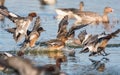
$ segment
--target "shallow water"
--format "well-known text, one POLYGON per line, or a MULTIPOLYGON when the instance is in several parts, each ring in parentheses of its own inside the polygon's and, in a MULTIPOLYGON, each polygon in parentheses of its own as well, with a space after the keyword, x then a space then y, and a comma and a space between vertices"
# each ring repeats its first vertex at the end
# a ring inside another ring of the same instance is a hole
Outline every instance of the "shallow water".
MULTIPOLYGON (((55 63, 55 58, 59 56, 61 56, 67 59, 67 61, 63 63, 62 64, 62 70, 70 75, 120 75, 120 70, 119 72, 120 66, 120 51, 120 47, 107 47, 105 51, 111 54, 105 57, 110 60, 106 62, 105 63, 105 69, 103 72, 99 72, 99 71, 95 69, 91 69, 92 62, 88 59, 90 58, 96 60, 100 60, 104 57, 102 56, 96 56, 88 57, 88 53, 84 54, 79 54, 79 50, 80 52, 81 48, 76 48, 75 51, 76 52, 75 57, 69 57, 66 53, 64 56, 64 54, 60 52, 56 53, 44 53, 36 54, 30 53, 26 55, 25 56, 29 58, 34 62, 39 65, 43 65, 49 63, 55 63)), ((51 6, 50 5, 42 6, 39 1, 40 0, 6 0, 5 6, 8 7, 9 11, 10 11, 17 14, 21 16, 27 16, 28 13, 32 11, 35 11, 41 18, 41 24, 42 26, 46 31, 42 33, 38 41, 39 42, 45 41, 51 39, 56 38, 57 31, 58 27, 59 20, 57 20, 54 18, 57 14, 55 12, 55 8, 64 8, 64 7, 68 8, 72 7, 77 8, 79 8, 79 4, 80 0, 58 0, 56 4, 51 6)), ((85 28, 76 31, 76 38, 77 36, 78 32, 86 28, 88 33, 96 34, 101 33, 104 31, 108 33, 112 33, 110 32, 117 30, 119 27, 120 29, 120 24, 115 22, 118 21, 119 23, 120 18, 119 11, 120 13, 120 9, 119 7, 120 3, 119 0, 97 0, 92 0, 91 2, 88 0, 84 0, 85 8, 84 10, 93 11, 97 12, 101 14, 102 14, 104 7, 109 6, 113 8, 114 10, 114 12, 110 13, 109 16, 110 20, 110 24, 107 26, 106 27, 102 24, 101 24, 97 26, 94 25, 85 27, 85 28)), ((14 24, 6 18, 5 20, 5 24, 0 24, 1 25, 0 30, 0 51, 4 51, 19 50, 19 44, 23 42, 16 43, 13 39, 12 35, 4 30, 5 28, 14 27, 14 24)), ((109 43, 115 44, 119 44, 120 42, 120 36, 117 37, 111 40, 110 41, 109 43)), ((71 26, 74 21, 75 20, 69 20, 69 27, 71 26)), ((31 29, 33 25, 31 25, 29 29, 31 29)), ((5 74, 3 73, 2 73, 3 75, 5 74)))

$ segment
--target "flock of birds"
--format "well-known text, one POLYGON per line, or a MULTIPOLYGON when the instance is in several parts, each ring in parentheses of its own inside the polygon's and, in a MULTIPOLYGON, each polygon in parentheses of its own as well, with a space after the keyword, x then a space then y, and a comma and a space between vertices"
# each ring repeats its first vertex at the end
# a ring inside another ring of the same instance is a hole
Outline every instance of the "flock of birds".
MULTIPOLYGON (((108 13, 112 12, 114 10, 110 7, 105 7, 104 12, 104 13, 102 16, 94 12, 90 11, 85 11, 83 10, 84 4, 83 2, 80 2, 80 7, 79 9, 73 8, 57 8, 55 12, 59 15, 55 18, 60 18, 61 20, 58 26, 58 29, 56 39, 53 39, 45 42, 49 50, 61 50, 66 46, 66 42, 70 40, 73 40, 73 43, 77 44, 81 46, 82 46, 82 50, 80 50, 80 53, 85 53, 89 52, 90 53, 89 56, 99 55, 103 55, 104 56, 109 54, 105 52, 105 49, 108 43, 108 41, 114 37, 118 36, 116 35, 120 32, 120 28, 115 31, 111 33, 107 34, 104 32, 100 34, 95 35, 89 34, 86 31, 86 30, 81 31, 78 35, 78 39, 74 39, 75 33, 75 31, 82 28, 94 23, 97 24, 101 23, 99 22, 105 23, 109 23, 108 13), (68 22, 69 18, 70 20, 71 18, 75 18, 76 20, 74 24, 67 30, 68 22)), ((38 66, 40 67, 33 65, 33 64, 30 60, 19 56, 25 55, 24 54, 27 48, 31 48, 35 46, 37 41, 40 36, 41 32, 45 31, 43 27, 40 24, 40 16, 38 16, 36 12, 31 12, 27 15, 29 16, 23 17, 21 16, 13 13, 8 10, 4 5, 5 0, 0 0, 0 20, 3 21, 5 17, 12 21, 15 25, 15 27, 6 29, 4 30, 12 34, 15 41, 17 42, 21 41, 21 39, 25 38, 25 39, 19 51, 16 56, 11 55, 13 54, 7 53, 1 53, 0 56, 0 66, 3 67, 3 70, 6 70, 6 68, 11 68, 18 72, 19 74, 20 75, 66 75, 64 74, 66 73, 60 72, 60 64, 64 61, 60 58, 57 59, 55 65, 49 64, 50 65, 38 66), (33 20, 35 17, 34 25, 33 29, 31 30, 32 31, 28 30, 29 26, 33 20), (18 62, 17 64, 15 63, 18 62)), ((95 63, 95 61, 91 59, 90 60, 95 63)), ((46 4, 44 1, 43 4, 46 4)))

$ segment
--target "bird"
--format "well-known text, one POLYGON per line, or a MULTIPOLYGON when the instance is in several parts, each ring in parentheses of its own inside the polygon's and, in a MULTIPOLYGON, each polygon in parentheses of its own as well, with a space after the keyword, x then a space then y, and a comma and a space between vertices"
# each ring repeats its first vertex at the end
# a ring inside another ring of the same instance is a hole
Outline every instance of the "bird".
POLYGON ((80 31, 80 33, 78 34, 78 38, 80 41, 82 45, 82 43, 87 37, 87 33, 86 30, 84 30, 80 31))
POLYGON ((109 34, 101 34, 101 35, 98 35, 98 37, 96 39, 94 39, 85 46, 83 47, 83 49, 80 51, 80 53, 86 53, 86 52, 90 52, 89 56, 92 56, 97 54, 100 54, 105 56, 109 54, 105 52, 105 49, 110 39, 112 39, 113 37, 116 37, 119 32, 120 32, 120 29, 115 30, 117 30, 109 34), (102 53, 102 52, 104 52, 102 53), (104 54, 103 54, 104 53, 104 54))
POLYGON ((73 24, 69 29, 66 35, 66 36, 68 39, 66 43, 67 45, 74 46, 81 46, 82 44, 82 42, 78 39, 80 38, 75 38, 75 31, 82 28, 87 26, 91 24, 93 22, 88 22, 90 23, 77 24, 78 25, 73 24))
POLYGON ((58 29, 56 39, 52 39, 45 42, 45 43, 48 47, 49 50, 62 50, 60 49, 64 48, 66 40, 67 40, 67 36, 66 38, 65 36, 67 32, 68 19, 68 15, 64 16, 64 17, 60 22, 58 26, 58 29))
POLYGON ((58 31, 57 38, 67 37, 68 38, 73 38, 75 35, 75 30, 81 29, 82 28, 92 23, 88 23, 76 25, 73 24, 69 29, 70 30, 67 30, 68 22, 68 15, 67 15, 65 16, 64 17, 60 22, 58 27, 58 31))
POLYGON ((76 22, 74 23, 78 24, 76 23, 87 22, 91 22, 92 21, 94 23, 99 24, 99 22, 105 23, 109 23, 108 13, 109 15, 109 13, 113 12, 113 9, 110 7, 105 7, 104 10, 103 15, 99 15, 98 13, 90 11, 86 11, 76 12, 74 14, 75 19, 76 17, 76 22))
POLYGON ((83 11, 84 3, 82 0, 79 5, 79 9, 75 8, 58 8, 55 10, 58 15, 57 18, 60 19, 64 17, 66 15, 68 15, 69 20, 70 18, 74 18, 73 14, 74 12, 83 11))
POLYGON ((27 34, 23 43, 22 47, 20 49, 19 54, 23 53, 21 54, 23 54, 26 48, 31 47, 31 48, 34 47, 36 42, 40 36, 41 32, 46 31, 43 29, 44 28, 40 26, 40 17, 38 16, 35 21, 34 26, 32 30, 32 31, 27 30, 27 34))
POLYGON ((40 66, 36 66, 30 59, 17 56, 13 56, 12 54, 5 52, 4 54, 3 52, 3 56, 4 57, 0 58, 0 64, 7 67, 8 68, 10 68, 18 72, 17 74, 20 75, 61 75, 61 73, 64 73, 62 72, 61 71, 61 63, 65 61, 61 58, 57 58, 56 60, 56 64, 47 64, 40 66))
MULTIPOLYGON (((3 4, 5 4, 5 0, 0 0, 0 9, 3 9, 4 11, 8 11, 7 7, 3 4)), ((0 21, 1 21, 5 22, 4 21, 5 16, 1 14, 0 15, 0 21)))
POLYGON ((65 46, 65 38, 64 40, 56 39, 52 39, 50 40, 45 42, 45 43, 48 47, 48 49, 52 51, 57 50, 62 50, 65 46))
POLYGON ((75 34, 75 31, 84 27, 89 26, 87 25, 91 24, 91 21, 90 23, 86 23, 77 25, 73 24, 69 29, 66 35, 68 37, 73 36, 74 38, 75 34))
POLYGON ((98 38, 98 36, 103 35, 103 33, 99 34, 101 35, 96 34, 96 35, 89 34, 85 31, 87 30, 85 30, 81 31, 78 35, 78 37, 81 43, 82 47, 86 46, 88 44, 98 38))
POLYGON ((68 19, 68 15, 64 16, 62 20, 60 22, 58 26, 57 37, 56 39, 52 39, 46 42, 45 44, 49 46, 47 47, 51 50, 60 50, 64 48, 66 44, 66 43, 69 39, 74 37, 75 33, 75 30, 81 29, 82 28, 88 25, 89 24, 76 25, 72 25, 72 27, 68 30, 67 31, 68 19))
POLYGON ((57 0, 39 0, 41 5, 53 5, 57 3, 57 0))
POLYGON ((30 12, 27 17, 22 17, 11 12, 7 11, 7 12, 1 9, 0 8, 0 13, 10 19, 10 20, 17 26, 13 28, 9 28, 8 30, 6 29, 9 33, 9 29, 12 29, 16 32, 13 33, 13 37, 15 40, 17 42, 21 40, 23 36, 25 36, 27 32, 27 30, 33 19, 33 18, 37 16, 36 12, 30 12))

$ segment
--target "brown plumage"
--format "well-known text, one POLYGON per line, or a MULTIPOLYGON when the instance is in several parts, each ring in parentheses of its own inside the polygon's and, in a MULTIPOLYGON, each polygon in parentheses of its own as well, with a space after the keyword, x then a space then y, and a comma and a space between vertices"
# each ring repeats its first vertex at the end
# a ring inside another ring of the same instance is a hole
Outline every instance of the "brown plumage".
POLYGON ((107 45, 109 40, 116 36, 120 31, 120 29, 117 29, 116 31, 109 34, 98 35, 98 37, 96 37, 96 39, 90 42, 88 43, 90 44, 88 44, 83 48, 84 49, 79 52, 81 53, 85 53, 89 51, 92 53, 88 56, 91 56, 97 54, 102 54, 103 55, 101 52, 103 51, 105 55, 109 55, 106 53, 105 52, 105 48, 107 45))
MULTIPOLYGON (((1 9, 6 12, 8 11, 7 7, 4 6, 5 0, 0 0, 0 12, 1 10, 1 9)), ((1 14, 0 15, 0 21, 1 21, 5 22, 4 21, 5 16, 1 14)))
POLYGON ((79 9, 75 8, 57 8, 56 11, 57 15, 58 14, 57 18, 60 19, 64 17, 66 15, 68 15, 69 20, 70 18, 74 18, 74 17, 73 13, 76 12, 83 11, 84 4, 82 0, 79 5, 79 9))
POLYGON ((17 42, 21 40, 23 36, 25 36, 27 32, 27 30, 33 19, 33 18, 37 16, 38 15, 34 12, 29 13, 27 17, 22 17, 13 13, 9 12, 10 11, 5 11, 1 9, 0 8, 0 13, 8 18, 14 23, 15 23, 16 27, 12 28, 16 30, 15 31, 13 34, 13 37, 15 40, 17 42))
POLYGON ((65 16, 64 17, 60 22, 58 27, 57 38, 60 39, 61 37, 66 35, 67 31, 68 20, 68 16, 67 15, 65 16))
POLYGON ((47 45, 49 50, 61 50, 63 47, 64 49, 65 43, 66 42, 58 39, 53 39, 51 40, 46 42, 47 45))
POLYGON ((56 60, 56 64, 48 64, 41 66, 35 66, 32 61, 26 58, 15 56, 10 55, 12 54, 6 53, 5 54, 3 58, 0 58, 0 62, 1 60, 0 64, 3 64, 1 65, 8 67, 6 68, 10 68, 17 71, 18 73, 18 75, 60 75, 61 71, 60 73, 61 67, 61 63, 65 61, 61 58, 57 58, 56 60))
POLYGON ((41 27, 40 26, 40 19, 39 15, 36 19, 34 26, 32 30, 33 31, 27 31, 27 36, 26 34, 25 40, 22 47, 21 48, 21 49, 18 54, 19 55, 21 55, 21 53, 24 53, 25 49, 29 47, 34 47, 36 42, 40 36, 40 33, 44 31, 46 31, 41 27))
POLYGON ((74 16, 77 20, 76 23, 79 22, 79 23, 84 22, 90 22, 99 23, 100 22, 109 23, 109 21, 108 14, 112 12, 114 10, 110 7, 106 7, 105 6, 104 11, 102 16, 95 12, 90 11, 86 11, 76 12, 75 11, 74 16))

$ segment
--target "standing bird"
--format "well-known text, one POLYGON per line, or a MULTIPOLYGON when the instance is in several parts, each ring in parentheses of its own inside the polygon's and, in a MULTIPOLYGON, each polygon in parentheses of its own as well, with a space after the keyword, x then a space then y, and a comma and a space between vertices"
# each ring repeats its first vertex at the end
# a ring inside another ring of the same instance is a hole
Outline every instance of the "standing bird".
POLYGON ((26 34, 25 40, 22 47, 21 48, 20 53, 24 53, 24 50, 28 47, 34 47, 36 42, 40 36, 40 33, 44 31, 46 31, 41 27, 40 26, 40 19, 39 15, 36 19, 34 26, 32 30, 33 31, 27 31, 27 36, 26 34))
POLYGON ((86 11, 76 12, 74 13, 74 17, 78 20, 74 23, 77 24, 83 22, 90 22, 97 23, 101 22, 105 23, 109 23, 109 21, 108 14, 112 12, 114 10, 110 7, 105 7, 104 10, 103 15, 99 15, 98 13, 90 11, 86 11))
POLYGON ((57 18, 60 19, 64 17, 66 15, 68 15, 69 20, 70 18, 74 18, 73 13, 83 11, 84 3, 82 0, 79 5, 79 9, 73 8, 58 8, 55 10, 58 15, 57 18))
POLYGON ((109 40, 116 36, 120 31, 120 29, 117 29, 116 31, 109 34, 98 35, 98 37, 94 40, 90 42, 85 46, 84 47, 80 52, 81 53, 85 53, 90 51, 91 52, 89 56, 92 56, 97 54, 108 55, 105 51, 105 47, 107 46, 109 40), (100 53, 103 52, 104 52, 104 54, 100 53))
POLYGON ((16 27, 7 29, 6 29, 9 33, 9 30, 14 30, 13 36, 16 42, 20 41, 22 37, 26 35, 27 31, 27 30, 33 19, 33 18, 37 16, 38 15, 34 12, 29 13, 27 17, 22 17, 13 13, 12 13, 8 11, 7 12, 1 9, 0 8, 0 13, 8 18, 14 23, 16 24, 16 27))

